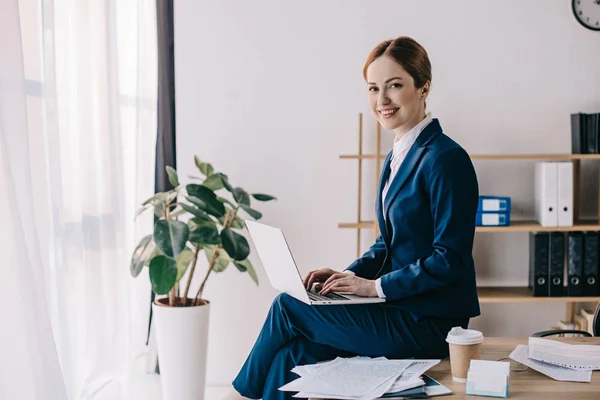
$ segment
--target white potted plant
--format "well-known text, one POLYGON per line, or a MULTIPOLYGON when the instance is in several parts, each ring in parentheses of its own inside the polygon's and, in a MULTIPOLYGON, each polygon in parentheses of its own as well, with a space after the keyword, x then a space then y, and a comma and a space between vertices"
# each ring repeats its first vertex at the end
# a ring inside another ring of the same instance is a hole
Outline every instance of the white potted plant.
POLYGON ((156 331, 157 347, 160 366, 163 400, 196 400, 204 398, 204 390, 210 302, 202 297, 206 282, 212 272, 223 272, 231 263, 241 272, 246 272, 258 286, 258 277, 248 258, 250 250, 247 240, 236 231, 244 228, 244 222, 237 216, 240 209, 254 219, 260 219, 263 215, 251 207, 251 197, 258 201, 270 201, 276 198, 265 194, 250 194, 240 187, 232 187, 226 174, 215 172, 213 167, 195 157, 195 163, 204 178, 190 176, 202 182, 188 184, 183 188, 174 169, 167 166, 167 173, 174 189, 156 194, 144 202, 135 217, 151 207, 156 217, 153 233, 144 237, 134 251, 130 267, 132 276, 137 277, 144 266, 148 266, 152 290, 158 295, 169 295, 165 297, 158 297, 152 306, 156 331), (196 271, 196 265, 201 252, 208 259, 208 268, 196 294, 189 291, 196 271), (216 194, 222 189, 230 193, 231 201, 216 194), (189 274, 184 286, 180 281, 189 269, 189 274))

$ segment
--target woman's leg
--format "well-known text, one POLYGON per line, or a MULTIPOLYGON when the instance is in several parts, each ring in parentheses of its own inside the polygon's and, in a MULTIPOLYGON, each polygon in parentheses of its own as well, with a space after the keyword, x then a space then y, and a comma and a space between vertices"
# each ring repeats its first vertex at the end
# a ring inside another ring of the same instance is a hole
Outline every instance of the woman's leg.
POLYGON ((310 306, 286 294, 281 294, 274 301, 258 338, 244 365, 233 383, 234 388, 242 395, 251 398, 259 399, 266 393, 276 389, 264 386, 278 351, 296 338, 300 337, 350 353, 373 357, 384 356, 391 358, 430 358, 438 353, 437 359, 447 355, 447 346, 437 327, 429 323, 415 321, 408 312, 392 307, 386 307, 385 303, 341 306, 310 306))

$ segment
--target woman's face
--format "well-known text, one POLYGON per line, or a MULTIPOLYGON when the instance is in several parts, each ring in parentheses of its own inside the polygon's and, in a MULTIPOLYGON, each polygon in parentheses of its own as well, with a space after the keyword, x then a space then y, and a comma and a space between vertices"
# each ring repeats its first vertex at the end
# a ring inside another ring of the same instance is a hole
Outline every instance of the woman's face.
POLYGON ((384 55, 378 58, 370 64, 367 70, 368 104, 378 122, 387 130, 394 131, 398 138, 403 135, 425 117, 424 101, 428 93, 430 82, 426 83, 423 88, 417 89, 414 84, 414 80, 405 70, 402 66, 389 57, 384 55))

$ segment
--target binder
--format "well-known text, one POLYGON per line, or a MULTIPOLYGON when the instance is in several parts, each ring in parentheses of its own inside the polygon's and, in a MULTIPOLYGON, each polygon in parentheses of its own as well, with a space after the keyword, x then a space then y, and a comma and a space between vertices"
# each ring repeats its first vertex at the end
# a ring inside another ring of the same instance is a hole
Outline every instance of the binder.
POLYGON ((571 128, 572 150, 572 154, 587 154, 587 145, 586 122, 586 115, 582 113, 577 113, 575 114, 571 114, 571 128))
POLYGON ((476 213, 476 226, 510 226, 510 214, 504 213, 491 213, 485 212, 487 213, 476 213))
POLYGON ((535 207, 537 219, 541 226, 546 227, 554 227, 558 226, 557 204, 558 200, 557 196, 558 192, 558 162, 542 162, 535 165, 535 207))
POLYGON ((562 232, 550 232, 549 239, 549 262, 548 266, 549 288, 549 297, 560 297, 565 295, 564 285, 565 263, 565 234, 562 232))
POLYGON ((597 133, 598 125, 598 114, 585 114, 586 120, 586 124, 587 146, 587 153, 592 154, 598 154, 598 137, 597 133))
POLYGON ((549 232, 530 232, 529 239, 529 287, 532 291, 533 296, 538 297, 548 297, 548 277, 549 255, 549 232))
POLYGON ((557 209, 558 226, 573 226, 573 162, 557 162, 558 180, 558 187, 557 196, 558 200, 557 209))
POLYGON ((599 241, 599 236, 598 232, 589 231, 584 233, 583 248, 583 274, 582 291, 584 296, 600 296, 600 288, 598 272, 599 255, 598 251, 599 241))
POLYGON ((495 212, 510 213, 511 209, 511 199, 508 197, 484 196, 479 196, 478 208, 477 211, 478 213, 485 212, 495 212))
POLYGON ((583 287, 582 283, 583 251, 583 234, 580 232, 569 232, 568 235, 567 258, 567 296, 581 296, 583 293, 582 289, 583 287))

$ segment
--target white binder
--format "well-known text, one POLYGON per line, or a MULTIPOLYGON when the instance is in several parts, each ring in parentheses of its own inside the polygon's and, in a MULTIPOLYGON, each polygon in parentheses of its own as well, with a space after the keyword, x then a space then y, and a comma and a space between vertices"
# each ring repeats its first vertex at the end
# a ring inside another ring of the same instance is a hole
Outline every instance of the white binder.
POLYGON ((558 215, 557 211, 558 195, 558 163, 554 162, 542 162, 535 165, 535 205, 537 221, 544 227, 554 227, 558 226, 558 215))
POLYGON ((572 226, 574 217, 573 212, 573 162, 560 162, 558 165, 558 210, 557 208, 558 216, 558 226, 572 226))

